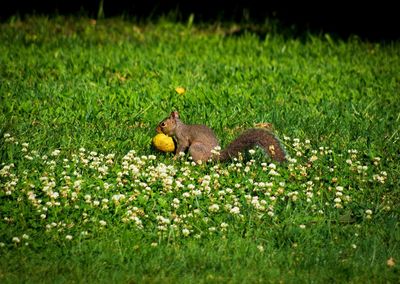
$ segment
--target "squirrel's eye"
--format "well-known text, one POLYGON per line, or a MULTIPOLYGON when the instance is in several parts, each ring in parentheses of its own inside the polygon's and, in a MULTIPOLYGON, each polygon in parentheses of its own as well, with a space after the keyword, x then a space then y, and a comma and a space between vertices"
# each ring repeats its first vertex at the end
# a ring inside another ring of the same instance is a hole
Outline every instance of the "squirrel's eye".
POLYGON ((164 121, 163 123, 162 121, 161 126, 164 127, 165 125, 164 121))

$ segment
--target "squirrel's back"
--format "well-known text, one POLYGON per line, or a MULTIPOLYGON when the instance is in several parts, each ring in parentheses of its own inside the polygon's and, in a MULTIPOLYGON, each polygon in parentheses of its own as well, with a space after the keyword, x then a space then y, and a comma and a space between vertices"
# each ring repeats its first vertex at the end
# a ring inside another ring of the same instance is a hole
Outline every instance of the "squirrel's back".
POLYGON ((214 147, 218 146, 218 142, 216 137, 212 129, 205 125, 197 124, 182 124, 178 129, 178 133, 184 133, 184 136, 190 140, 191 141, 199 140, 199 139, 205 143, 206 144, 210 145, 210 147, 214 147))

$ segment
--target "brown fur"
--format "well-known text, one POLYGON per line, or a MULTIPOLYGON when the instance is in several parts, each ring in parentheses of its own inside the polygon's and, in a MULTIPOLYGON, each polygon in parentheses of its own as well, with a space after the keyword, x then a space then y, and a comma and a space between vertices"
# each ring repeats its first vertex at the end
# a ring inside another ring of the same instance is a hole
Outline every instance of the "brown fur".
POLYGON ((238 154, 257 146, 261 147, 273 159, 278 162, 282 162, 286 160, 286 154, 278 139, 269 130, 258 128, 250 129, 243 133, 227 146, 227 148, 221 151, 219 156, 213 155, 212 150, 219 146, 218 141, 213 131, 208 127, 204 125, 186 125, 180 120, 178 112, 172 112, 171 115, 159 123, 156 130, 174 138, 177 144, 175 158, 182 152, 188 150, 190 154, 195 161, 208 161, 209 159, 218 160, 224 162, 238 156, 238 154))
POLYGON ((238 156, 238 153, 242 153, 247 150, 249 150, 257 146, 261 147, 271 158, 279 162, 282 162, 286 160, 286 155, 278 139, 269 131, 265 129, 255 129, 250 129, 243 133, 227 146, 220 154, 220 161, 225 161, 238 156))

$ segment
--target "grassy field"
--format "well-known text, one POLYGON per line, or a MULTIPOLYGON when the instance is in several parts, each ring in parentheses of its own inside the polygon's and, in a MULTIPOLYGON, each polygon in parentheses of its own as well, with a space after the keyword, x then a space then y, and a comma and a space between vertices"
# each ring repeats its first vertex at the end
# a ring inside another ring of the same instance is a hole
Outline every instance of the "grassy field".
POLYGON ((362 41, 355 37, 344 40, 325 34, 305 33, 298 38, 272 24, 261 25, 176 23, 161 19, 152 23, 140 23, 119 19, 57 18, 31 17, 22 21, 16 18, 0 26, 0 283, 309 283, 398 283, 400 279, 399 177, 400 169, 400 42, 375 43, 362 41), (205 124, 213 128, 223 147, 242 131, 259 123, 271 123, 290 157, 286 164, 274 164, 258 150, 230 163, 195 165, 187 156, 173 162, 172 155, 155 151, 151 145, 157 123, 173 110, 178 110, 184 122, 205 124))

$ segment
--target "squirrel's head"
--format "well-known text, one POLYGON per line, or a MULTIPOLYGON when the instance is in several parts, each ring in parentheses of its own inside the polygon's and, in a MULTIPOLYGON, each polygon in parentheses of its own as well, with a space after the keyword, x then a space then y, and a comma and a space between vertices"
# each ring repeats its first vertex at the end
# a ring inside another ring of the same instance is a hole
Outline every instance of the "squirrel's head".
POLYGON ((169 136, 173 136, 174 135, 177 123, 178 120, 179 122, 179 113, 176 111, 172 112, 171 112, 170 116, 161 121, 158 125, 156 129, 156 130, 158 133, 162 133, 169 136))

